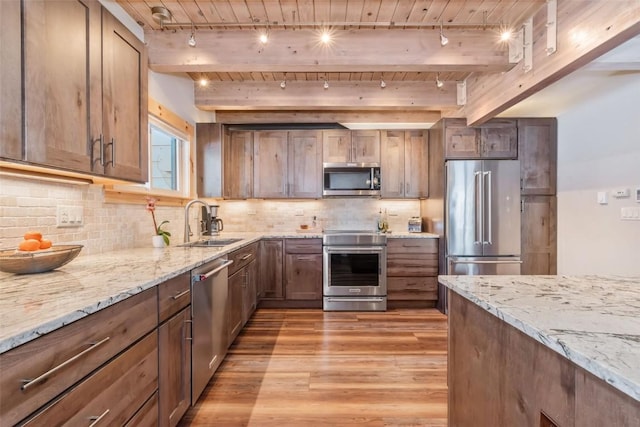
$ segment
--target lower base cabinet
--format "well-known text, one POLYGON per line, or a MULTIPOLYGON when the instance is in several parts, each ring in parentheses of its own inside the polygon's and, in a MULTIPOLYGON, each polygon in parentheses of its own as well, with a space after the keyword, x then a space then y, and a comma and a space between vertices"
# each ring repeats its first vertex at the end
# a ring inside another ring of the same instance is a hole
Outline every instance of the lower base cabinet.
POLYGON ((322 240, 313 238, 315 239, 285 239, 285 300, 293 300, 322 301, 322 240))
POLYGON ((438 299, 438 285, 437 281, 438 269, 438 239, 412 238, 393 238, 387 240, 387 294, 388 304, 392 307, 410 307, 435 306, 438 299))

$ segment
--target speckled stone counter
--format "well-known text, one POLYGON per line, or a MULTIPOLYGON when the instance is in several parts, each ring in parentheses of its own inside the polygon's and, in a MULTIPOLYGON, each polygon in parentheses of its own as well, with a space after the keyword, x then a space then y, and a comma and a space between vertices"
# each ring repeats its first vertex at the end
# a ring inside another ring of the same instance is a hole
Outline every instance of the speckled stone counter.
POLYGON ((550 276, 439 276, 439 282, 456 293, 570 360, 577 365, 635 399, 640 401, 640 277, 634 278, 588 276, 582 277, 550 276))

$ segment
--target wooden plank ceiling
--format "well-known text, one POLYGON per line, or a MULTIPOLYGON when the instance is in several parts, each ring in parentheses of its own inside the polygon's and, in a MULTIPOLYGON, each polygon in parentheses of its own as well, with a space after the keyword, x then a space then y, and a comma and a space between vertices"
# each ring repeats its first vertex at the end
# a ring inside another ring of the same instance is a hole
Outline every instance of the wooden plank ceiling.
POLYGON ((414 109, 443 111, 456 108, 456 83, 474 74, 505 72, 515 65, 508 62, 508 46, 498 41, 499 29, 517 29, 545 4, 545 0, 291 0, 117 0, 124 10, 143 27, 149 50, 150 68, 158 72, 187 73, 195 82, 204 79, 210 83, 208 88, 195 88, 198 107, 211 110, 236 109, 414 109), (152 18, 151 7, 162 6, 171 12, 171 20, 160 23, 152 18), (328 50, 318 46, 318 32, 329 28, 334 37, 328 50), (318 101, 325 80, 343 95, 318 101), (270 41, 264 46, 257 41, 258 34, 268 30, 270 41), (197 42, 196 48, 188 47, 187 39, 193 31, 197 42), (444 47, 440 42, 440 26, 450 42, 444 47), (281 81, 286 81, 288 99, 279 92, 281 81), (367 99, 361 92, 378 88, 378 93, 367 99), (444 87, 436 87, 436 78, 446 83, 444 87), (382 80, 386 84, 385 92, 379 91, 382 80))

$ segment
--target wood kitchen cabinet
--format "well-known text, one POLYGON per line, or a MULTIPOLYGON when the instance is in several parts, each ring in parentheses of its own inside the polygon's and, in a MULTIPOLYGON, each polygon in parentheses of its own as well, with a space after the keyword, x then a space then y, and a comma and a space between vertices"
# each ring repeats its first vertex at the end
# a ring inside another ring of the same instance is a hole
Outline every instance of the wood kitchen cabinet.
POLYGON ((530 275, 540 274, 545 275, 555 275, 557 271, 557 237, 556 222, 557 200, 555 196, 521 196, 522 203, 521 226, 521 274, 530 275))
POLYGON ((493 119, 479 127, 466 127, 466 119, 444 119, 445 159, 469 159, 482 158, 501 159, 518 158, 518 137, 516 121, 507 119, 493 119))
POLYGON ((380 131, 376 130, 360 130, 356 131, 344 130, 325 130, 323 133, 323 162, 328 163, 343 163, 348 162, 371 163, 380 163, 380 131))
POLYGON ((318 238, 313 238, 309 239, 285 239, 285 296, 286 300, 300 300, 317 301, 320 307, 322 303, 322 240, 318 238))
POLYGON ((0 58, 2 58, 2 65, 0 69, 0 91, 2 95, 2 107, 0 113, 0 158, 15 160, 22 160, 22 143, 23 139, 22 130, 22 89, 20 84, 22 77, 22 68, 21 53, 22 49, 21 20, 21 0, 6 0, 0 2, 0 51, 0 58))
POLYGON ((254 162, 253 153, 253 131, 231 131, 225 130, 225 135, 223 145, 223 192, 222 194, 225 199, 244 199, 253 197, 253 166, 254 162))
POLYGON ((426 198, 428 194, 428 132, 421 130, 387 130, 381 132, 381 150, 383 154, 381 161, 381 193, 383 198, 426 198))
POLYGON ((254 135, 254 191, 255 197, 266 198, 319 198, 322 194, 321 135, 320 131, 257 131, 254 135))
POLYGON ((229 260, 235 261, 229 266, 228 273, 227 320, 227 341, 229 347, 231 345, 256 308, 257 302, 257 279, 256 270, 258 251, 258 243, 253 243, 235 251, 229 254, 229 260))
POLYGON ((557 167, 557 120, 553 118, 543 118, 541 119, 518 119, 518 133, 519 153, 521 172, 521 195, 556 195, 557 167))
POLYGON ((99 416, 109 409, 107 419, 120 426, 136 412, 158 388, 158 355, 157 348, 158 300, 156 288, 152 288, 115 304, 0 355, 0 364, 2 371, 0 378, 0 419, 8 425, 13 425, 34 414, 39 414, 33 425, 58 425, 62 417, 68 418, 80 414, 87 416, 99 416), (27 385, 21 380, 36 378, 46 375, 41 381, 27 385), (74 362, 66 366, 63 362, 75 357, 74 362), (94 413, 85 412, 83 408, 99 411, 94 413))
POLYGON ((95 0, 54 1, 34 0, 24 2, 24 86, 25 134, 22 160, 33 164, 139 182, 147 182, 148 139, 147 134, 147 62, 145 45, 95 0))
POLYGON ((262 239, 259 244, 259 255, 258 260, 259 279, 258 284, 259 298, 262 300, 281 300, 284 298, 283 277, 283 251, 284 247, 282 239, 262 239))
POLYGON ((183 274, 158 285, 159 326, 158 330, 159 366, 159 427, 176 426, 191 404, 191 307, 191 283, 190 274, 183 274))
POLYGON ((438 298, 438 285, 437 281, 438 269, 438 239, 410 238, 392 238, 387 240, 387 294, 388 304, 393 307, 406 307, 435 306, 438 298))

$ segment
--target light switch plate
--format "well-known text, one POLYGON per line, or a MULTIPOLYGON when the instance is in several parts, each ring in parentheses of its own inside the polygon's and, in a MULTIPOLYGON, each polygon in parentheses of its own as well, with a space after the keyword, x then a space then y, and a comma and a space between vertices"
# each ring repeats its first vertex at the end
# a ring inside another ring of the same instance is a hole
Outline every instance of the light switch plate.
POLYGON ((83 225, 83 206, 65 206, 59 205, 57 208, 57 227, 60 228, 75 227, 79 227, 83 225))
POLYGON ((608 202, 607 193, 606 191, 602 191, 597 193, 597 202, 602 205, 606 205, 608 202))

